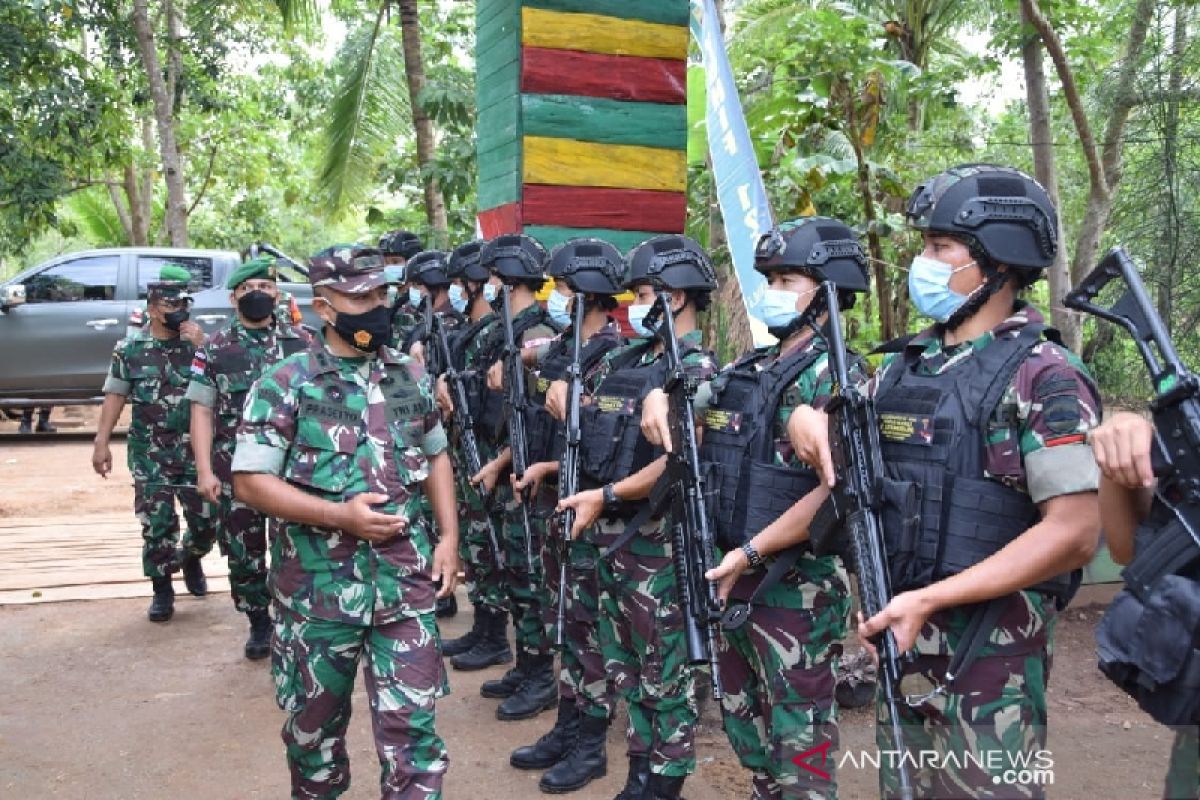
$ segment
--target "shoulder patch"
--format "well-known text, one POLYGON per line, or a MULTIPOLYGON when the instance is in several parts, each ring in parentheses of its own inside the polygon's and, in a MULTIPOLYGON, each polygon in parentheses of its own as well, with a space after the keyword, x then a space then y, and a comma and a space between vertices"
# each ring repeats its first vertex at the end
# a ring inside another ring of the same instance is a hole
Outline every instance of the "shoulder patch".
POLYGON ((191 372, 196 375, 203 375, 207 365, 207 357, 206 353, 202 348, 195 351, 191 365, 191 372))

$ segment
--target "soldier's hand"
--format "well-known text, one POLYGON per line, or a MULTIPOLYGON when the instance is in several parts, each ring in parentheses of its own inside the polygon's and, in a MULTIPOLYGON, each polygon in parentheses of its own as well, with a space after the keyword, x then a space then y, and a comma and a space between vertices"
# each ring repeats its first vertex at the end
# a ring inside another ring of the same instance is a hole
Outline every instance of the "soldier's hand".
POLYGON ((341 518, 337 527, 358 538, 373 542, 384 542, 401 533, 406 525, 406 519, 398 515, 381 513, 372 509, 372 505, 385 502, 389 499, 386 494, 372 493, 362 493, 341 504, 341 518))
POLYGON ((548 413, 560 421, 566 422, 566 410, 569 388, 568 382, 561 380, 553 380, 547 390, 544 405, 548 413))
POLYGON ((499 461, 494 459, 483 466, 478 473, 470 477, 469 481, 471 484, 481 488, 483 494, 490 494, 495 488, 498 481, 501 468, 499 461))
POLYGON ((188 341, 195 347, 202 347, 206 339, 206 335, 200 325, 193 321, 187 320, 182 323, 180 327, 180 336, 188 341))
POLYGON ((1147 488, 1153 486, 1154 476, 1151 461, 1151 449, 1154 431, 1153 426, 1149 421, 1134 413, 1122 412, 1114 415, 1097 428, 1091 431, 1088 438, 1093 450, 1097 464, 1106 478, 1128 489, 1147 488))
POLYGON ((92 458, 92 465, 95 472, 102 477, 106 477, 112 470, 112 458, 110 449, 108 444, 95 443, 92 458))
POLYGON ((654 388, 643 401, 641 420, 640 424, 642 433, 649 442, 656 446, 662 446, 668 453, 672 451, 669 420, 669 398, 661 388, 654 388))
POLYGON ((571 533, 571 538, 578 538, 583 531, 595 523, 604 507, 603 489, 593 489, 584 491, 560 500, 555 511, 561 513, 570 508, 575 510, 575 520, 571 533))
POLYGON ((198 494, 213 504, 218 504, 222 487, 220 481, 213 472, 208 471, 203 473, 199 473, 197 477, 197 490, 198 494))
POLYGON ((520 493, 529 487, 531 496, 537 496, 545 479, 557 469, 557 462, 538 462, 527 467, 524 476, 519 481, 514 473, 510 475, 510 481, 515 492, 520 493))
POLYGON ((416 340, 410 349, 409 354, 410 356, 424 365, 426 363, 425 358, 425 350, 423 342, 416 340))
POLYGON ((503 362, 497 361, 488 368, 487 375, 487 384, 488 388, 494 391, 501 391, 504 389, 503 380, 503 362))
POLYGON ((936 609, 921 590, 912 590, 895 595, 884 609, 869 619, 860 622, 858 629, 859 638, 866 642, 890 627, 896 640, 898 654, 902 654, 912 648, 924 624, 936 609))
POLYGON ((824 483, 831 488, 835 485, 835 476, 830 448, 828 415, 824 412, 802 404, 796 408, 789 418, 787 425, 788 435, 797 456, 817 470, 824 483))
POLYGON ((737 580, 749 565, 748 559, 740 548, 726 553, 720 564, 705 573, 705 578, 710 581, 718 581, 717 593, 722 605, 726 603, 731 590, 737 580))
POLYGON ((440 581, 440 587, 436 595, 439 599, 453 594, 458 580, 459 562, 456 543, 442 539, 434 549, 432 561, 432 576, 435 581, 440 581))
POLYGON ((454 412, 454 405, 449 390, 448 384, 445 376, 439 376, 437 380, 435 393, 437 406, 441 411, 444 418, 450 418, 454 412))

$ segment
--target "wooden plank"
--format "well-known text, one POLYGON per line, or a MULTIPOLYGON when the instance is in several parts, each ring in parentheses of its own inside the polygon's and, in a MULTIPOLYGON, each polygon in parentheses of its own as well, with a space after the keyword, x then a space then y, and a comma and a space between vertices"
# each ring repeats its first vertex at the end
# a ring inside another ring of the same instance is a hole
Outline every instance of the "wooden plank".
POLYGON ((522 8, 521 41, 523 45, 590 52, 663 58, 685 59, 687 54, 689 31, 686 26, 664 24, 622 19, 590 13, 570 13, 527 7, 522 8))
POLYGON ((641 190, 535 185, 527 184, 523 187, 521 216, 525 223, 562 227, 585 228, 602 228, 635 231, 651 230, 675 233, 683 233, 687 210, 685 193, 679 192, 661 192, 641 190))
POLYGON ((682 59, 667 59, 593 53, 562 49, 554 49, 526 46, 522 51, 520 82, 522 91, 528 93, 573 95, 682 105, 686 103, 686 62, 682 59))
POLYGON ((482 211, 478 215, 481 230, 485 238, 492 238, 504 233, 513 233, 521 231, 521 203, 513 202, 482 211))
POLYGON ((646 189, 661 191, 684 191, 686 187, 685 151, 626 145, 609 145, 546 137, 524 136, 523 182, 537 184, 646 189))
POLYGON ((526 135, 568 139, 609 144, 623 144, 684 150, 687 140, 685 107, 654 103, 624 102, 597 98, 539 94, 524 94, 522 98, 522 126, 526 135))
MULTIPOLYGON (((143 578, 136 581, 79 586, 47 587, 40 589, 23 589, 0 591, 0 605, 25 604, 34 604, 52 602, 150 597, 152 593, 150 582, 143 578)), ((215 600, 219 602, 229 593, 228 579, 221 577, 209 579, 209 598, 193 598, 181 587, 177 587, 177 603, 202 602, 215 600)))
POLYGON ((647 239, 661 234, 656 232, 634 231, 622 231, 610 229, 591 229, 536 225, 524 225, 524 233, 536 238, 549 249, 571 238, 580 237, 601 238, 611 243, 623 252, 626 252, 647 239))
POLYGON ((625 19, 634 19, 665 24, 686 26, 689 22, 690 9, 688 0, 525 0, 524 6, 558 11, 575 12, 587 12, 625 19))

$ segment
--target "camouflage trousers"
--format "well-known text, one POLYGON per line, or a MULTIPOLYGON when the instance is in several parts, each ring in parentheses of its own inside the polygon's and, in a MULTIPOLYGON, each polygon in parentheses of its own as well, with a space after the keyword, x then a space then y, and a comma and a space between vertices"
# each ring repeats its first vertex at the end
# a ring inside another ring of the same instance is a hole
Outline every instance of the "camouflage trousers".
MULTIPOLYGON (((566 606, 564 616, 563 646, 559 648, 560 662, 559 693, 560 699, 573 700, 580 713, 604 719, 611 718, 614 702, 613 693, 605 668, 604 656, 601 650, 598 627, 599 597, 599 581, 597 569, 599 550, 593 543, 576 540, 570 544, 567 572, 566 606)), ((556 639, 560 567, 563 547, 556 517, 551 520, 542 553, 548 601, 543 610, 546 635, 552 641, 556 639)))
POLYGON ((1164 786, 1163 800, 1200 800, 1200 728, 1192 726, 1176 729, 1169 767, 1164 786))
MULTIPOLYGON (((1004 772, 1027 763, 1037 768, 1036 754, 1046 749, 1047 700, 1046 691, 1051 663, 1049 647, 1026 653, 979 657, 956 682, 955 690, 930 695, 931 688, 942 684, 950 660, 949 656, 918 655, 902 667, 898 707, 905 747, 919 763, 921 750, 941 755, 938 764, 923 763, 916 769, 912 760, 906 760, 916 796, 936 800, 955 798, 1044 798, 1044 786, 1014 783, 1004 772), (913 705, 903 700, 908 694, 913 705)), ((880 691, 876 695, 877 743, 881 751, 896 752, 891 740, 889 711, 880 691)), ((880 782, 882 797, 899 796, 897 774, 881 759, 880 782)))
POLYGON ((677 601, 674 566, 667 545, 659 547, 640 536, 612 556, 599 562, 600 604, 599 633, 607 673, 617 694, 626 702, 628 710, 627 748, 630 755, 648 755, 653 773, 676 777, 687 775, 695 770, 694 734, 698 716, 693 669, 687 662, 681 610, 677 601), (641 551, 658 550, 656 555, 634 554, 634 546, 641 551))
POLYGON ((288 715, 281 730, 290 771, 292 798, 337 798, 349 788, 351 780, 346 738, 356 671, 361 659, 372 718, 375 744, 381 766, 380 795, 387 800, 440 800, 448 758, 445 744, 435 731, 435 699, 449 692, 433 615, 429 613, 377 626, 351 624, 296 615, 278 607, 272 647, 272 668, 278 705, 288 715))
POLYGON ((850 598, 844 596, 829 604, 807 609, 756 606, 741 628, 721 633, 718 655, 724 689, 722 708, 725 732, 743 767, 753 772, 753 800, 836 798, 836 760, 839 736, 835 698, 836 668, 842 651, 840 640, 845 633, 850 598), (809 751, 803 760, 816 768, 810 771, 793 760, 809 751))
MULTIPOLYGON (((506 612, 508 602, 505 589, 503 575, 496 562, 496 556, 489 535, 489 525, 494 525, 492 517, 484 506, 484 501, 476 489, 468 484, 462 473, 458 473, 457 488, 458 507, 461 531, 459 548, 460 556, 466 570, 468 599, 476 608, 485 607, 497 612, 506 612)), ((496 526, 497 540, 501 542, 502 529, 496 526)))
POLYGON ((185 556, 203 557, 211 551, 217 532, 214 507, 200 496, 194 487, 195 478, 186 476, 160 476, 152 480, 134 479, 134 509, 142 527, 143 548, 142 559, 144 576, 153 578, 169 575, 178 568, 177 546, 181 546, 185 556), (187 528, 180 543, 179 519, 175 506, 176 499, 182 509, 187 528))
POLYGON ((254 609, 266 609, 270 603, 270 596, 267 585, 267 543, 266 531, 267 519, 263 514, 233 498, 227 489, 221 496, 218 543, 221 551, 227 560, 229 571, 230 593, 237 610, 244 613, 254 609))
POLYGON ((517 650, 532 655, 547 655, 552 653, 553 638, 548 634, 544 624, 544 609, 550 605, 541 558, 546 529, 546 520, 533 514, 534 503, 529 504, 529 526, 532 537, 527 537, 522 518, 521 507, 511 492, 505 492, 504 513, 495 518, 503 535, 506 562, 504 573, 504 581, 515 628, 515 642, 517 650))

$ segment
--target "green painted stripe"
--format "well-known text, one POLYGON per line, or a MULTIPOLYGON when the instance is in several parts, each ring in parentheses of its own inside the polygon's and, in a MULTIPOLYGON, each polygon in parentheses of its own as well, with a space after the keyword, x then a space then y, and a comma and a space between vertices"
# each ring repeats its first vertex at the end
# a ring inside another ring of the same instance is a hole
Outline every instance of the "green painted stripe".
MULTIPOLYGON (((603 239, 611 243, 623 252, 626 252, 647 239, 661 234, 652 232, 627 231, 608 229, 587 229, 532 225, 524 226, 525 233, 536 238, 548 249, 571 238, 580 237, 593 237, 603 239)), ((492 205, 484 205, 481 200, 480 207, 487 208, 492 205)))
POLYGON ((685 149, 687 141, 686 106, 563 95, 523 94, 521 100, 523 133, 527 135, 574 139, 597 143, 639 145, 670 149, 685 149))
POLYGON ((522 3, 518 0, 479 0, 476 4, 476 29, 484 28, 494 23, 498 18, 502 18, 507 15, 512 16, 519 16, 519 10, 522 3))
POLYGON ((587 13, 666 24, 687 25, 689 21, 690 9, 688 0, 525 0, 525 6, 557 11, 587 13))
POLYGON ((518 169, 519 165, 521 143, 520 139, 498 143, 493 147, 486 149, 481 147, 478 151, 478 172, 480 181, 490 180, 495 177, 518 169))
POLYGON ((478 187, 477 198, 478 207, 482 209, 491 208, 508 203, 517 201, 520 197, 521 181, 519 172, 513 171, 504 180, 499 179, 487 182, 480 182, 478 187))

